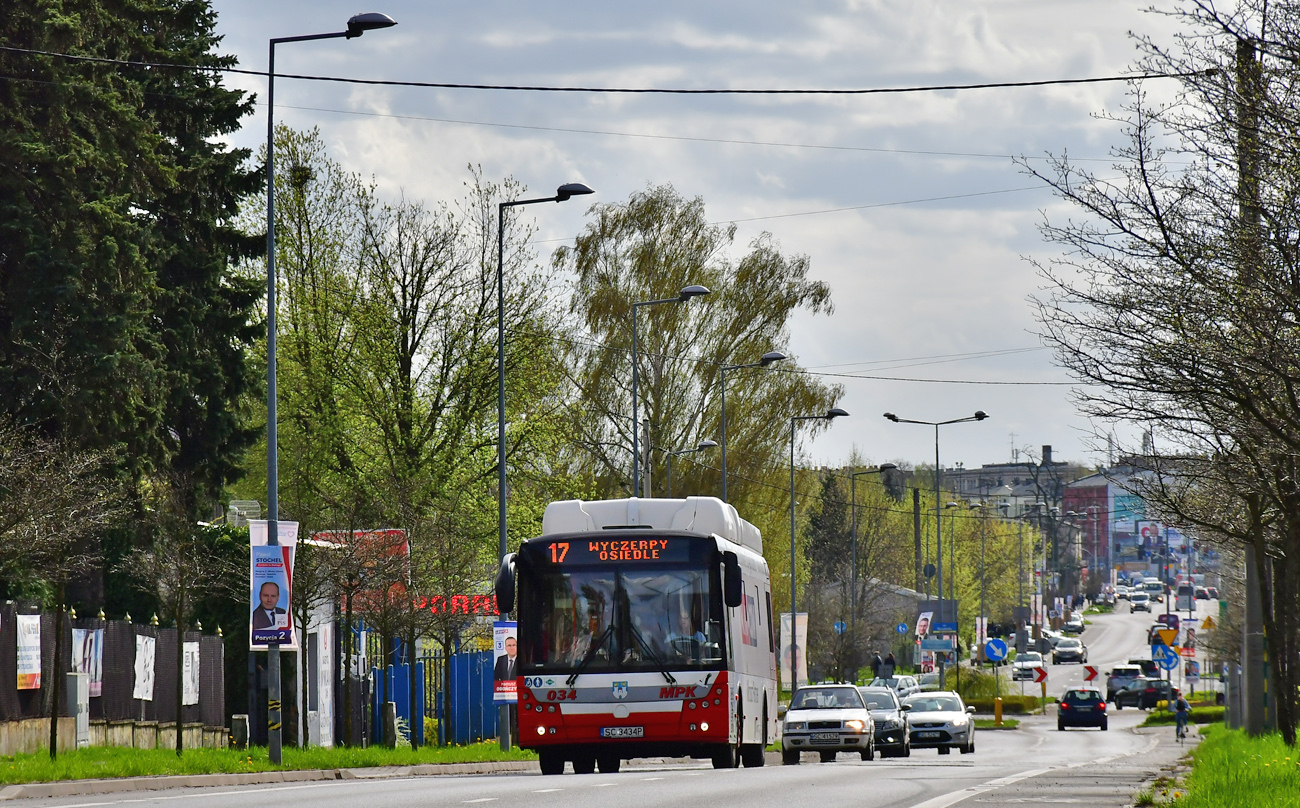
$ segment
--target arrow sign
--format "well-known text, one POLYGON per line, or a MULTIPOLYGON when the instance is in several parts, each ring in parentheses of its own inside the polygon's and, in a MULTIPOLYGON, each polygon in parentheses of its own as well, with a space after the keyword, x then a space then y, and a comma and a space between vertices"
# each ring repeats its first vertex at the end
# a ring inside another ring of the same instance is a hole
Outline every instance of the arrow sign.
POLYGON ((1171 670, 1178 665, 1179 657, 1173 649, 1166 645, 1158 645, 1152 647, 1152 658, 1160 667, 1167 670, 1171 670))
POLYGON ((908 631, 908 624, 904 623, 899 623, 896 627, 896 632, 900 634, 906 634, 908 631))
POLYGON ((996 638, 992 638, 984 646, 985 655, 988 660, 994 662, 999 662, 1006 658, 1008 651, 1007 644, 1003 640, 996 638))
MULTIPOLYGON (((1035 669, 1035 683, 1045 683, 1048 676, 1048 669, 1041 667, 1035 669)), ((1177 660, 1175 656, 1175 665, 1177 660)))
POLYGON ((1084 680, 1086 682, 1094 681, 1098 674, 1098 670, 1096 667, 1085 665, 1084 668, 1085 673, 1084 680))

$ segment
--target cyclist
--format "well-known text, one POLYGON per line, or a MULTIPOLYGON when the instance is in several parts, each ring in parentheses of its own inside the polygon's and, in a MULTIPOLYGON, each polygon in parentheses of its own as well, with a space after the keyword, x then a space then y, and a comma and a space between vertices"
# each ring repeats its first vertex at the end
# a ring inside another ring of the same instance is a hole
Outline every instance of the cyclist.
POLYGON ((1183 695, 1179 693, 1174 706, 1176 722, 1176 736, 1180 741, 1185 737, 1190 708, 1189 704, 1183 695))

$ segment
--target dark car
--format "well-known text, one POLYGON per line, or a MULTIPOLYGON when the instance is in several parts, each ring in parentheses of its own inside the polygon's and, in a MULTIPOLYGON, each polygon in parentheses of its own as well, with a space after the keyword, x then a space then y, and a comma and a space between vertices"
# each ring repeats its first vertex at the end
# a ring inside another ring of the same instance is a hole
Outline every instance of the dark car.
POLYGON ((859 687, 859 692, 866 704, 874 722, 875 745, 882 757, 909 757, 911 751, 909 718, 893 690, 886 687, 869 687, 859 687))
POLYGON ((1211 598, 1216 600, 1220 599, 1219 593, 1216 587, 1207 587, 1207 592, 1211 598))
POLYGON ((1143 677, 1134 681, 1116 692, 1113 701, 1117 710, 1121 710, 1126 706, 1132 706, 1144 710, 1154 709, 1160 701, 1171 701, 1179 695, 1180 691, 1166 680, 1143 677))
POLYGON ((1052 651, 1052 664, 1060 664, 1067 661, 1077 662, 1082 664, 1087 662, 1088 658, 1087 648, 1079 639, 1068 638, 1059 642, 1052 651))
POLYGON ((1199 587, 1195 587, 1194 594, 1196 600, 1206 600, 1211 599, 1207 588, 1198 586, 1199 587))
POLYGON ((1132 665, 1136 665, 1141 668, 1143 676, 1154 679, 1161 679, 1161 671, 1157 663, 1153 659, 1137 658, 1132 658, 1128 660, 1127 664, 1132 665))
POLYGON ((1178 614, 1174 613, 1161 614, 1156 616, 1155 621, 1170 629, 1178 629, 1180 624, 1180 618, 1178 614))
POLYGON ((1068 689, 1063 697, 1057 701, 1058 707, 1057 729, 1062 731, 1067 727, 1097 727, 1104 731, 1108 729, 1108 723, 1105 700, 1102 693, 1098 688, 1085 686, 1068 689))

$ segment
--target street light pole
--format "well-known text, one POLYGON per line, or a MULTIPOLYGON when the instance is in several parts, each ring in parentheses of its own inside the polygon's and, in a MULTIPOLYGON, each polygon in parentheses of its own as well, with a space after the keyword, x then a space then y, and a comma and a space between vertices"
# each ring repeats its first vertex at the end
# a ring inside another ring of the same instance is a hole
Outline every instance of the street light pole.
POLYGON ((851 608, 851 627, 854 649, 856 650, 857 639, 856 628, 856 617, 858 610, 858 596, 857 525, 856 510, 857 506, 856 493, 856 477, 874 474, 880 474, 897 468, 897 464, 887 463, 881 465, 874 469, 851 473, 851 581, 852 585, 851 608))
MULTIPOLYGON (((278 545, 278 480, 277 341, 276 337, 277 277, 275 265, 274 190, 274 98, 275 52, 277 44, 339 38, 349 39, 361 36, 366 31, 390 27, 397 24, 392 18, 380 13, 356 14, 348 20, 346 31, 288 37, 270 38, 269 46, 267 108, 268 112, 267 139, 267 252, 266 262, 267 290, 267 540, 269 545, 278 545)), ((268 643, 268 756, 271 763, 280 764, 282 759, 279 643, 268 643)))
MULTIPOLYGON (((938 571, 937 587, 938 591, 938 619, 943 620, 943 568, 941 533, 941 519, 943 507, 940 500, 941 471, 939 445, 939 428, 944 425, 986 420, 989 416, 983 410, 977 410, 972 416, 944 421, 934 422, 901 418, 893 413, 885 412, 884 417, 895 423, 906 423, 933 426, 935 434, 935 481, 934 488, 936 523, 936 556, 938 571)), ((940 663, 939 668, 941 690, 946 686, 945 666, 940 663)))
POLYGON ((638 416, 638 371, 637 344, 638 322, 637 309, 641 307, 688 301, 693 298, 710 294, 710 290, 700 285, 691 285, 682 289, 677 297, 632 303, 632 400, 633 464, 632 493, 633 497, 641 496, 640 485, 640 469, 639 438, 640 424, 638 416))
POLYGON ((721 419, 720 437, 721 455, 721 498, 723 502, 728 502, 727 472, 726 397, 726 372, 730 370, 749 368, 767 367, 774 363, 789 358, 784 354, 778 351, 771 351, 762 355, 758 362, 742 364, 722 365, 720 369, 721 419))
POLYGON ((836 407, 828 410, 824 415, 806 416, 791 416, 790 421, 790 575, 791 654, 790 659, 792 692, 798 689, 798 657, 799 649, 797 639, 796 604, 797 581, 796 576, 796 528, 795 449, 796 426, 800 421, 821 420, 829 420, 850 415, 846 410, 836 407))
POLYGON ((668 497, 672 498, 672 461, 674 456, 700 452, 712 448, 718 447, 718 443, 710 439, 706 439, 699 442, 699 444, 694 448, 666 452, 667 458, 667 489, 668 497))

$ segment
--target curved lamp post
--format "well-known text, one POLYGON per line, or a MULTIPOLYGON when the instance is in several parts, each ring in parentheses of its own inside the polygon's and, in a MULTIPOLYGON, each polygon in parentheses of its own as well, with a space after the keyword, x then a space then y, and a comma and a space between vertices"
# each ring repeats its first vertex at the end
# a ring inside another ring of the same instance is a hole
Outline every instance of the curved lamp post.
MULTIPOLYGON (((941 470, 939 448, 939 427, 946 425, 984 420, 989 417, 983 410, 977 410, 972 416, 936 422, 902 418, 892 413, 884 413, 884 417, 893 422, 925 425, 934 427, 935 437, 935 482, 934 487, 936 522, 936 545, 938 580, 937 579, 939 617, 942 618, 943 588, 943 572, 941 528, 943 506, 940 501, 941 470)), ((945 688, 945 666, 940 663, 939 668, 941 689, 945 688)))
POLYGON ((497 326, 497 354, 498 398, 497 406, 498 428, 497 462, 498 466, 498 532, 499 536, 498 563, 507 553, 507 505, 505 399, 504 307, 503 272, 504 250, 504 216, 507 208, 548 202, 563 202, 574 196, 594 194, 592 189, 582 183, 570 183, 559 186, 555 196, 502 202, 498 204, 497 326))
MULTIPOLYGON (((276 290, 274 208, 274 99, 275 49, 278 44, 338 38, 350 39, 361 36, 365 31, 386 28, 397 24, 391 17, 380 13, 362 13, 349 18, 346 31, 269 39, 267 155, 267 362, 267 540, 269 545, 278 545, 278 465, 276 323, 277 294, 276 290)), ((268 643, 268 757, 273 764, 280 764, 282 752, 281 733, 281 710, 279 644, 268 643)))
POLYGON ((688 454, 695 453, 718 447, 719 443, 710 439, 704 439, 694 448, 666 452, 667 458, 667 494, 670 499, 672 496, 672 477, 673 457, 688 454))
POLYGON ((726 372, 730 370, 749 368, 765 368, 776 362, 783 361, 789 357, 778 351, 771 351, 762 355, 758 362, 740 364, 724 365, 720 367, 721 417, 720 441, 721 449, 721 498, 723 502, 728 502, 727 475, 727 462, 726 445, 727 441, 726 428, 726 372))
POLYGON ((637 311, 640 307, 683 302, 712 293, 705 287, 697 285, 690 285, 683 288, 677 297, 632 303, 632 392, 633 462, 633 497, 640 496, 639 424, 638 407, 637 317, 637 311))
POLYGON ((846 417, 850 413, 840 408, 836 407, 828 410, 824 415, 802 416, 791 416, 790 421, 790 570, 791 658, 790 656, 792 692, 798 689, 798 652, 796 614, 796 593, 797 589, 796 570, 796 521, 795 508, 796 502, 795 479, 795 430, 799 422, 817 420, 832 420, 838 417, 846 417))

